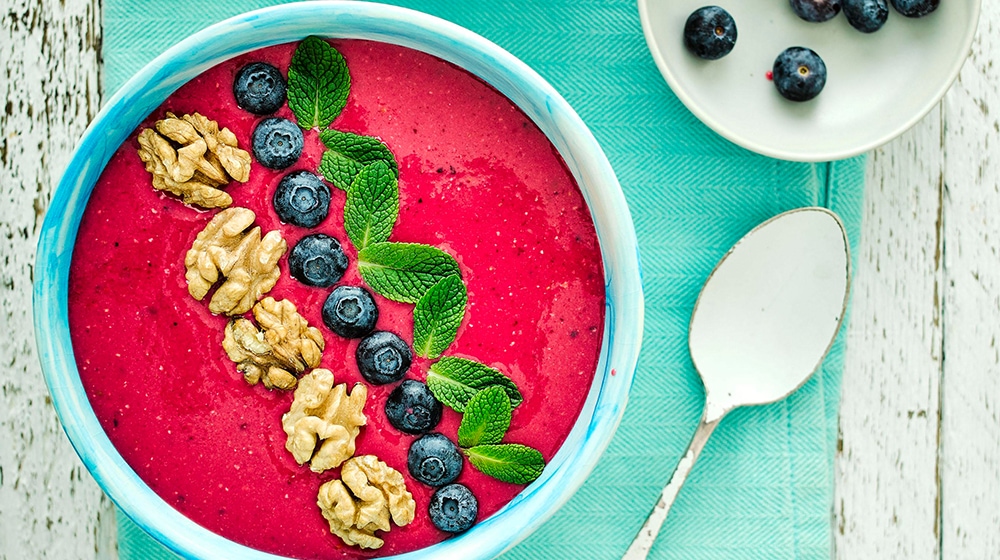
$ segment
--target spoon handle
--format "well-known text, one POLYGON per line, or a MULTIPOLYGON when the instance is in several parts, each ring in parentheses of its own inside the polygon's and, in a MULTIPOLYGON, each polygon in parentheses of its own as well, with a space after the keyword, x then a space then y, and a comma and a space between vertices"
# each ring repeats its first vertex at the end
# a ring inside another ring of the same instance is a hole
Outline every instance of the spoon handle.
POLYGON ((646 558, 666 517, 671 506, 710 436, 723 417, 719 416, 711 420, 706 420, 704 413, 686 451, 680 460, 668 483, 664 488, 659 501, 653 508, 646 521, 623 556, 621 560, 642 560, 646 558))

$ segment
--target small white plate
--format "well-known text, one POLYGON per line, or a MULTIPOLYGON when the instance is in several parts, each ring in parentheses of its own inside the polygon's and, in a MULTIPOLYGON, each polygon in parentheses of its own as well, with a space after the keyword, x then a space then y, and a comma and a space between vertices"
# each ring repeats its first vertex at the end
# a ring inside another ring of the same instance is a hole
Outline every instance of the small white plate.
POLYGON ((736 144, 767 156, 796 161, 826 161, 850 157, 882 145, 913 126, 939 101, 953 82, 968 54, 979 17, 980 0, 943 0, 936 11, 922 18, 905 18, 890 8, 889 19, 880 31, 867 35, 852 28, 842 13, 830 21, 818 24, 804 21, 793 12, 786 0, 637 0, 646 42, 661 73, 680 100, 704 123, 736 144), (829 72, 826 87, 817 98, 800 104, 783 99, 766 76, 778 54, 791 45, 811 48, 823 58, 829 72), (699 7, 714 3, 731 12, 739 34, 733 51, 719 60, 705 61, 689 53, 683 44, 683 27, 688 16, 699 7))

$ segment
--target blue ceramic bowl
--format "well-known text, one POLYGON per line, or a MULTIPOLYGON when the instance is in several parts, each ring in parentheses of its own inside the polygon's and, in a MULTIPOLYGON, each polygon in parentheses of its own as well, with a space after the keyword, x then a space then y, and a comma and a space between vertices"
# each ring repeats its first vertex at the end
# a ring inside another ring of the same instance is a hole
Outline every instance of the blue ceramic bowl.
POLYGON ((112 154, 141 121, 181 85, 221 61, 261 47, 300 40, 308 35, 375 40, 421 50, 455 64, 482 78, 518 105, 549 137, 573 173, 591 209, 601 247, 605 270, 607 303, 605 333, 597 372, 585 406, 563 446, 538 478, 505 507, 464 534, 398 558, 487 558, 496 556, 527 536, 553 514, 582 484, 609 443, 623 413, 640 346, 643 312, 637 244, 631 217, 610 164, 592 134, 563 98, 540 76, 503 49, 468 30, 425 14, 391 6, 357 2, 313 2, 285 5, 244 14, 212 26, 184 40, 151 62, 121 88, 108 102, 85 133, 53 197, 39 240, 34 290, 34 319, 43 371, 59 417, 75 449, 102 489, 138 526, 172 550, 189 558, 275 558, 224 539, 194 523, 159 498, 122 459, 101 427, 86 396, 74 358, 67 317, 67 286, 72 252, 81 217, 95 183, 112 154))

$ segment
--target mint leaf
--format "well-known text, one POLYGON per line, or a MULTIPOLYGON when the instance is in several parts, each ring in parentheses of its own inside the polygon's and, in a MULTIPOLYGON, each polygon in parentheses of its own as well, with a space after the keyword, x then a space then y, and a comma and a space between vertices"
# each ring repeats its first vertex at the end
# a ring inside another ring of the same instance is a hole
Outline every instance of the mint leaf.
POLYGON ((399 205, 399 192, 396 178, 384 162, 379 161, 363 168, 347 191, 344 213, 345 230, 351 241, 359 251, 372 244, 386 241, 391 233, 398 217, 399 205))
POLYGON ((544 459, 540 452, 530 447, 518 444, 498 444, 494 445, 478 445, 465 450, 467 456, 474 467, 485 474, 502 481, 517 484, 527 484, 535 480, 541 473, 545 466, 544 459))
POLYGON ((337 188, 347 190, 361 170, 367 165, 381 161, 389 167, 394 177, 398 177, 398 167, 395 158, 387 146, 380 139, 330 129, 320 131, 320 139, 328 149, 323 153, 318 171, 337 188))
POLYGON ((370 244, 360 251, 358 257, 358 268, 366 283, 379 294, 391 300, 407 303, 416 303, 432 287, 444 278, 453 275, 460 275, 458 264, 452 256, 437 248, 426 245, 407 243, 387 243, 370 244))
POLYGON ((300 127, 307 129, 315 127, 326 128, 341 112, 345 108, 350 87, 350 77, 346 62, 340 53, 324 40, 315 36, 309 36, 300 43, 293 54, 288 72, 288 85, 287 92, 288 106, 294 114, 300 127))
POLYGON ((446 405, 459 412, 464 412, 469 401, 477 392, 491 386, 499 386, 504 389, 514 407, 520 404, 523 399, 515 384, 498 370, 472 360, 447 356, 431 365, 425 382, 436 398, 446 405))
POLYGON ((464 316, 467 300, 467 292, 464 284, 459 276, 453 275, 441 280, 425 293, 416 304, 414 311, 414 350, 418 355, 433 359, 439 357, 454 340, 464 316))
POLYGON ((510 399, 502 387, 498 386, 491 386, 476 393, 468 402, 458 430, 458 441, 460 446, 467 448, 483 444, 499 444, 510 426, 512 409, 510 399))

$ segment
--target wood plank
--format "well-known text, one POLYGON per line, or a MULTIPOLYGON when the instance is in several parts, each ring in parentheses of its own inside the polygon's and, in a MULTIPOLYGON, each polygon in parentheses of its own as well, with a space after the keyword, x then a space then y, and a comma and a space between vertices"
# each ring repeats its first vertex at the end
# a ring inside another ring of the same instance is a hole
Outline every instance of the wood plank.
POLYGON ((940 259, 943 156, 941 110, 938 106, 911 131, 871 154, 868 167, 865 211, 853 285, 852 306, 848 335, 840 415, 835 494, 835 542, 837 558, 906 558, 916 560, 938 558, 937 475, 939 388, 942 367, 940 309, 942 269, 940 259))
POLYGON ((948 94, 945 106, 945 139, 947 154, 945 172, 944 257, 947 287, 944 303, 944 364, 941 437, 942 551, 943 559, 1000 558, 1000 349, 1000 191, 1000 94, 996 91, 1000 78, 1000 67, 994 64, 1000 44, 1000 6, 995 2, 984 2, 977 38, 957 83, 948 94))
POLYGON ((52 190, 78 138, 99 107, 99 73, 101 30, 100 2, 96 0, 33 1, 27 0, 3 0, 0 12, 0 63, 3 67, 4 108, 0 109, 0 321, 5 326, 0 342, 0 455, 0 558, 61 559, 110 558, 116 556, 112 507, 74 453, 58 422, 38 366, 32 327, 31 299, 34 252, 41 221, 52 190))

